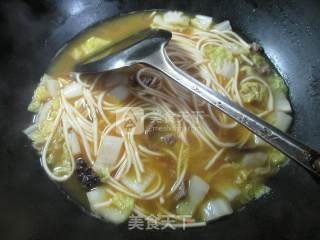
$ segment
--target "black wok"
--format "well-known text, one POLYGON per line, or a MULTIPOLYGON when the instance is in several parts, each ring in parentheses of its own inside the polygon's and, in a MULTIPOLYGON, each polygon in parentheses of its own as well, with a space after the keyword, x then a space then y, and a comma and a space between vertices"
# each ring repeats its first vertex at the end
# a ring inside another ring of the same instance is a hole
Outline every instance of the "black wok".
POLYGON ((30 143, 21 132, 31 120, 31 116, 26 110, 34 89, 54 54, 64 43, 82 30, 100 20, 135 10, 160 8, 165 9, 177 9, 212 16, 217 20, 230 19, 236 31, 251 41, 258 41, 264 48, 267 55, 288 83, 294 111, 294 123, 290 133, 315 148, 319 149, 320 129, 319 113, 320 107, 320 18, 320 2, 315 0, 302 1, 286 0, 271 1, 207 0, 198 1, 140 0, 133 1, 71 0, 27 0, 23 1, 1 1, 0 6, 0 161, 0 210, 0 239, 7 239, 148 239, 236 239, 320 239, 319 219, 320 207, 320 188, 314 179, 292 161, 268 182, 274 191, 267 196, 251 203, 244 209, 231 216, 209 224, 206 228, 171 231, 129 231, 127 224, 116 226, 107 224, 84 213, 63 195, 59 193, 56 187, 47 177, 40 165, 35 151, 30 148, 30 143))

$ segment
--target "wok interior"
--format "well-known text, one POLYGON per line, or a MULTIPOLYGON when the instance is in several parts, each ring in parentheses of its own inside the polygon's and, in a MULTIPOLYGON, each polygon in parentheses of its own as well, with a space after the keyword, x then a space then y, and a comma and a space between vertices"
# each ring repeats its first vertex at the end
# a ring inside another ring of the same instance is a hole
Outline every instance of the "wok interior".
POLYGON ((166 47, 167 54, 174 64, 214 90, 229 98, 283 131, 288 130, 292 119, 287 87, 282 79, 261 54, 262 48, 258 43, 249 44, 233 31, 228 20, 216 24, 211 17, 200 15, 190 16, 178 11, 158 12, 154 11, 131 14, 99 25, 72 41, 59 55, 41 80, 28 109, 37 114, 35 121, 25 132, 33 142, 34 147, 40 152, 42 165, 51 179, 60 183, 86 207, 104 219, 116 223, 124 222, 132 213, 161 225, 160 215, 168 215, 177 222, 178 227, 188 218, 188 226, 203 226, 207 222, 230 214, 251 200, 259 198, 271 190, 264 183, 266 178, 276 173, 287 158, 219 111, 203 102, 154 69, 141 65, 98 74, 72 73, 75 64, 88 59, 141 29, 150 27, 166 29, 172 32, 172 39, 166 47))
MULTIPOLYGON (((9 223, 17 227, 22 226, 25 231, 14 232, 23 238, 26 234, 51 238, 53 231, 42 231, 41 229, 57 229, 54 234, 58 237, 76 238, 81 239, 88 230, 100 233, 97 235, 113 234, 119 237, 121 231, 126 231, 127 226, 116 228, 103 224, 99 224, 94 219, 82 217, 81 221, 67 216, 78 216, 79 211, 57 194, 55 187, 46 181, 36 162, 32 161, 36 158, 33 151, 21 152, 15 150, 17 145, 22 146, 30 144, 20 134, 22 128, 26 126, 24 122, 16 120, 30 117, 24 112, 34 87, 48 62, 58 48, 73 35, 94 22, 118 12, 114 3, 104 3, 95 8, 98 1, 92 1, 92 7, 86 9, 78 15, 70 17, 67 4, 57 5, 58 13, 46 3, 35 11, 33 6, 11 3, 0 9, 18 17, 11 21, 2 22, 8 34, 2 39, 7 43, 13 43, 3 51, 1 64, 5 67, 1 74, 5 82, 1 87, 2 93, 1 106, 7 113, 2 122, 3 129, 2 146, 7 151, 3 152, 4 169, 12 169, 12 166, 22 166, 29 174, 28 181, 19 169, 3 172, 3 177, 15 180, 2 182, 7 189, 6 198, 1 198, 1 204, 7 211, 3 212, 3 216, 9 216, 3 224, 5 226, 9 223), (62 227, 71 223, 79 226, 78 231, 63 231, 62 227), (27 32, 24 42, 20 41, 20 28, 27 32), (48 37, 47 32, 54 32, 44 47, 39 48, 48 37), (11 89, 20 94, 9 101, 7 97, 12 96, 11 89), (65 24, 55 25, 51 22, 65 22, 60 19, 67 20, 65 24), (28 208, 19 208, 26 202, 30 203, 28 208), (13 216, 19 216, 21 222, 13 221, 13 216), (11 64, 10 60, 13 55, 17 64, 11 64), (20 21, 18 16, 24 16, 25 21, 20 21), (47 17, 39 19, 39 15, 47 17), (59 226, 55 220, 59 218, 59 226), (21 82, 21 75, 25 77, 21 82), (21 158, 28 161, 21 162, 21 158), (43 197, 39 202, 39 195, 43 197), (54 208, 62 211, 50 210, 54 208), (22 222, 29 222, 27 226, 22 222)), ((227 17, 241 33, 251 39, 258 39, 264 47, 266 53, 289 83, 291 100, 296 114, 292 131, 298 138, 317 147, 318 125, 316 111, 320 101, 316 98, 318 73, 316 67, 318 52, 318 32, 314 29, 320 22, 315 16, 319 5, 314 1, 306 5, 298 2, 281 2, 276 5, 265 3, 256 4, 252 1, 241 3, 237 1, 232 2, 235 8, 231 8, 229 3, 219 2, 215 4, 192 4, 189 10, 215 16, 221 20, 227 17), (309 13, 301 16, 296 11, 309 13)), ((287 236, 306 236, 312 233, 317 234, 316 224, 317 218, 315 212, 318 208, 318 185, 306 174, 291 163, 288 168, 283 168, 280 174, 272 178, 269 184, 273 187, 272 201, 262 199, 248 206, 245 211, 203 230, 188 231, 184 236, 191 238, 203 234, 214 237, 224 237, 230 234, 230 226, 235 226, 232 233, 240 238, 254 239, 262 234, 270 237, 287 236), (296 209, 306 209, 306 205, 310 211, 296 211, 296 209), (255 217, 259 212, 259 218, 255 217)), ((122 9, 131 10, 157 7, 164 8, 164 3, 143 4, 135 2, 129 4, 121 3, 122 9)), ((151 232, 138 231, 133 235, 144 237, 157 237, 151 232)), ((172 1, 169 6, 179 9, 187 7, 177 1, 172 1)), ((5 228, 4 234, 13 234, 10 228, 5 228)), ((176 233, 167 232, 167 236, 176 236, 176 233)), ((131 236, 124 234, 126 238, 131 236)))

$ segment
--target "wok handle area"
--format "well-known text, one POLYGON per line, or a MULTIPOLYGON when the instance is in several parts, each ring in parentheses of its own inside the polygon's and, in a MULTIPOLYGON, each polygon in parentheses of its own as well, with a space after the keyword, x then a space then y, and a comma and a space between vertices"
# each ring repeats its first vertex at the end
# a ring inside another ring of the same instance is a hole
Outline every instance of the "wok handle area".
POLYGON ((151 66, 157 69, 175 81, 179 84, 210 104, 217 108, 261 138, 283 153, 289 158, 294 160, 315 176, 320 177, 320 156, 319 152, 300 142, 289 135, 272 126, 270 124, 241 107, 226 97, 206 86, 177 67, 170 60, 165 51, 163 46, 160 50, 142 60, 142 62, 151 66))

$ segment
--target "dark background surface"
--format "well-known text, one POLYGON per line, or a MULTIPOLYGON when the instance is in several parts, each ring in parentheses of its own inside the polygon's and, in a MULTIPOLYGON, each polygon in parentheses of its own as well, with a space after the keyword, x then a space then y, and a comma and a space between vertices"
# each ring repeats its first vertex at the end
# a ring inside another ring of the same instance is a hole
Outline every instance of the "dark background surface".
POLYGON ((0 5, 0 175, 0 239, 100 239, 221 239, 320 239, 319 217, 320 209, 320 189, 313 179, 295 164, 291 163, 281 170, 279 174, 271 179, 269 183, 273 190, 270 195, 248 205, 246 209, 231 216, 210 224, 205 228, 163 232, 127 231, 127 225, 116 226, 104 223, 87 215, 65 197, 47 177, 41 168, 36 154, 30 147, 30 143, 21 132, 31 122, 31 115, 25 111, 34 89, 52 57, 62 44, 84 28, 99 20, 124 12, 142 9, 160 8, 186 10, 192 13, 200 13, 211 16, 218 20, 230 19, 235 30, 251 40, 256 40, 262 44, 266 53, 287 81, 295 113, 295 119, 291 133, 312 146, 319 149, 320 123, 319 119, 320 101, 320 75, 319 71, 320 59, 320 1, 279 1, 226 1, 200 0, 178 1, 138 0, 134 1, 70 0, 61 1, 55 0, 43 0, 5 1, 1 0, 0 5))

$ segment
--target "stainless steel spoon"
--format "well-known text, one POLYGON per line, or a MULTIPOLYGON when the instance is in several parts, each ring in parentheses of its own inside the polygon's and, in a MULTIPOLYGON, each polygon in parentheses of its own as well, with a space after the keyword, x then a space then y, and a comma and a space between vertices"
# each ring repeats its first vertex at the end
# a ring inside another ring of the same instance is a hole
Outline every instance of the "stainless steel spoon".
POLYGON ((163 30, 146 29, 125 39, 91 57, 90 60, 75 67, 75 71, 81 73, 94 73, 107 71, 137 64, 146 64, 157 69, 178 83, 182 86, 220 110, 279 150, 287 156, 294 160, 314 175, 320 176, 320 153, 267 123, 233 102, 219 93, 209 88, 198 81, 175 66, 168 57, 164 49, 172 36, 171 32, 163 30))

